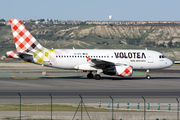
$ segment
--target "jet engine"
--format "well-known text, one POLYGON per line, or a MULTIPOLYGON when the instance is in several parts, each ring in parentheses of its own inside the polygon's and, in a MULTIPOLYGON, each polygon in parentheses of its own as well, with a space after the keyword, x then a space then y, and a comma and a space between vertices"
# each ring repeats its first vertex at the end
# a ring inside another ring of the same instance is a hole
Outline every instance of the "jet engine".
POLYGON ((132 66, 128 65, 130 66, 126 65, 122 65, 120 66, 116 66, 110 67, 104 70, 103 73, 109 75, 115 75, 123 77, 128 77, 132 76, 133 70, 132 66))

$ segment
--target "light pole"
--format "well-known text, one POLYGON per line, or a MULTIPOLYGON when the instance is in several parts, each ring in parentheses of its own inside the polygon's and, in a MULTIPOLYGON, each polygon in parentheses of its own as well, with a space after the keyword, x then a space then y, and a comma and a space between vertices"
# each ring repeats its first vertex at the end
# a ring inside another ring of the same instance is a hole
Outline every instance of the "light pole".
POLYGON ((18 91, 18 93, 20 97, 20 120, 21 120, 21 95, 18 91))
POLYGON ((177 111, 177 120, 179 120, 179 101, 177 97, 176 99, 178 104, 177 111))
POLYGON ((113 120, 113 98, 110 96, 109 96, 112 100, 112 120, 113 120))
POLYGON ((144 120, 146 120, 146 101, 144 97, 142 95, 142 97, 144 101, 144 120))
POLYGON ((52 120, 52 97, 50 93, 49 95, 51 98, 51 120, 52 120))

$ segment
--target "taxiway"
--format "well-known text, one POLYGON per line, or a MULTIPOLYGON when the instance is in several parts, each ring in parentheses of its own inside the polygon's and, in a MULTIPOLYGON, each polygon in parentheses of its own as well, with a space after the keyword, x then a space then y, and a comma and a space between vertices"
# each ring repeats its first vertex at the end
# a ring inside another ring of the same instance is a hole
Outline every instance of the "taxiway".
POLYGON ((17 94, 19 92, 25 97, 37 97, 41 98, 44 97, 48 97, 49 93, 56 97, 79 97, 79 95, 90 97, 104 97, 110 95, 116 97, 138 97, 142 96, 149 97, 168 97, 172 98, 180 96, 180 67, 175 66, 170 69, 152 71, 151 74, 152 78, 148 81, 145 77, 145 74, 141 72, 132 76, 133 77, 127 78, 108 76, 102 75, 102 80, 87 79, 86 77, 87 73, 83 73, 82 71, 74 72, 76 71, 65 71, 53 69, 48 69, 42 68, 32 69, 35 68, 31 66, 31 70, 27 68, 26 69, 22 68, 12 68, 0 69, 0 97, 18 97, 17 94), (47 75, 45 77, 40 73, 43 71, 47 71, 47 75))

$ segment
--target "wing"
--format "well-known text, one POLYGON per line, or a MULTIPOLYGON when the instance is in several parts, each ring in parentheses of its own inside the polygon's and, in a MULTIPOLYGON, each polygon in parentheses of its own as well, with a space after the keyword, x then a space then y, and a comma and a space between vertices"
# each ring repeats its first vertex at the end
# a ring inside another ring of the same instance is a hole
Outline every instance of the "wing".
POLYGON ((75 66, 74 68, 76 69, 83 70, 101 70, 99 69, 104 70, 106 70, 110 68, 114 68, 115 66, 124 67, 122 66, 127 66, 130 64, 123 62, 116 62, 108 60, 97 59, 93 59, 86 56, 87 61, 88 63, 75 66))
POLYGON ((104 60, 98 59, 91 59, 90 61, 93 63, 92 66, 97 67, 103 69, 107 68, 111 66, 127 66, 128 64, 129 63, 121 62, 116 62, 104 60))

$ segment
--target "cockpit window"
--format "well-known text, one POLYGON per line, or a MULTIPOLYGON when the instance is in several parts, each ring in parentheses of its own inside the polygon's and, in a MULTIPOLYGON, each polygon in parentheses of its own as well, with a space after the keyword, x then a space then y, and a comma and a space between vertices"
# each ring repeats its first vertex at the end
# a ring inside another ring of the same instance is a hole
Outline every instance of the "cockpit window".
POLYGON ((167 58, 163 55, 159 55, 159 58, 167 58))

